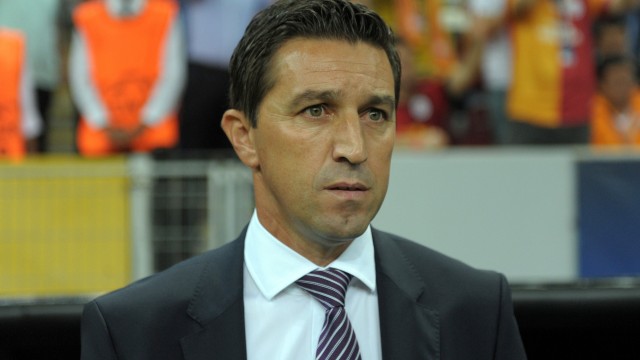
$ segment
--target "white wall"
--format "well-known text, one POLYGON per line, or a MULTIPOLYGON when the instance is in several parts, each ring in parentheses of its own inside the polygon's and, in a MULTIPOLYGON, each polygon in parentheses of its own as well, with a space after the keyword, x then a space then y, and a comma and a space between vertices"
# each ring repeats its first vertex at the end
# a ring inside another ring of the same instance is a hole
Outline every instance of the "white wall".
POLYGON ((423 152, 395 151, 389 188, 384 204, 373 223, 375 227, 406 237, 466 262, 475 267, 492 269, 505 273, 511 282, 548 281, 565 281, 577 278, 577 227, 574 172, 575 155, 570 149, 556 148, 521 149, 517 148, 467 148, 438 152, 423 152))

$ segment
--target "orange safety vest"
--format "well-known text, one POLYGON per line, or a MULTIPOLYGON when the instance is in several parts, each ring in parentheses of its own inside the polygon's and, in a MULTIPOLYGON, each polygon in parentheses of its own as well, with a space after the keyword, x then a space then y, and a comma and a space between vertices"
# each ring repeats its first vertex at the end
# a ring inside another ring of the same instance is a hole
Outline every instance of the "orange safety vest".
POLYGON ((24 157, 26 153, 26 145, 22 130, 21 99, 21 78, 25 64, 25 42, 23 36, 17 31, 5 29, 0 29, 0 158, 20 159, 24 157))
POLYGON ((611 105, 605 97, 599 94, 596 95, 593 104, 591 114, 591 145, 629 145, 640 146, 640 89, 636 89, 633 94, 630 101, 630 110, 629 119, 632 123, 627 133, 623 133, 616 127, 615 120, 615 115, 611 105))
MULTIPOLYGON (((108 124, 115 128, 132 129, 141 124, 141 110, 148 100, 161 72, 163 51, 170 28, 178 13, 177 7, 173 1, 148 1, 139 15, 127 18, 114 18, 109 14, 104 1, 93 0, 78 5, 73 15, 74 22, 78 30, 84 37, 89 55, 92 80, 108 113, 108 124)), ((138 136, 131 145, 131 151, 144 152, 159 148, 173 147, 178 141, 178 118, 174 112, 138 136)), ((77 134, 77 142, 80 153, 87 156, 108 155, 117 151, 104 130, 94 128, 81 117, 77 134)))

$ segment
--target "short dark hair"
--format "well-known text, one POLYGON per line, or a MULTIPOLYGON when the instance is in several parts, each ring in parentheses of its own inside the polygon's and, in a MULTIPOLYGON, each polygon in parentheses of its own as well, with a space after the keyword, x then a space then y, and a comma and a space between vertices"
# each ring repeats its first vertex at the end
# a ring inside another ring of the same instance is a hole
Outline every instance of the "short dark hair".
POLYGON ((231 58, 229 69, 230 73, 230 106, 243 112, 247 116, 253 127, 257 127, 257 110, 266 93, 275 85, 268 77, 272 59, 277 50, 287 41, 296 38, 342 40, 354 43, 361 41, 383 49, 388 57, 393 72, 396 103, 398 98, 400 83, 400 61, 395 48, 393 32, 378 14, 362 5, 349 2, 348 0, 280 0, 259 13, 252 19, 231 58))
POLYGON ((621 29, 619 30, 625 31, 627 24, 626 16, 621 14, 611 14, 600 17, 593 24, 592 28, 593 32, 593 36, 596 40, 600 37, 605 28, 615 27, 621 29))

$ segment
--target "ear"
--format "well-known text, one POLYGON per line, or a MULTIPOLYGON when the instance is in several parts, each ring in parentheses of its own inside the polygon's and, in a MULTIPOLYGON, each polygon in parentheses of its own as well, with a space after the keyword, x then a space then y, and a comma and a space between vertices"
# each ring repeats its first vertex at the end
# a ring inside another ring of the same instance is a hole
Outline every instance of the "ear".
POLYGON ((229 109, 224 114, 221 122, 221 126, 227 136, 240 160, 248 167, 254 170, 258 168, 259 164, 259 159, 256 150, 253 138, 255 128, 253 128, 243 112, 235 109, 229 109))

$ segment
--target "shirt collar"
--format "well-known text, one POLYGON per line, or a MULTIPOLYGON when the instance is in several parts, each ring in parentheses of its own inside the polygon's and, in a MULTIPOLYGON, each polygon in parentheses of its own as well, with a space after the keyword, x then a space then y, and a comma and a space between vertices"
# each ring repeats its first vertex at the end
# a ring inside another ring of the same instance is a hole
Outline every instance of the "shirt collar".
MULTIPOLYGON (((248 271, 258 288, 266 299, 270 300, 301 277, 319 267, 285 245, 268 232, 261 224, 255 210, 247 230, 245 241, 244 260, 248 271)), ((327 266, 342 270, 351 274, 372 292, 376 290, 376 283, 374 251, 370 225, 365 232, 354 240, 339 257, 327 266)))

